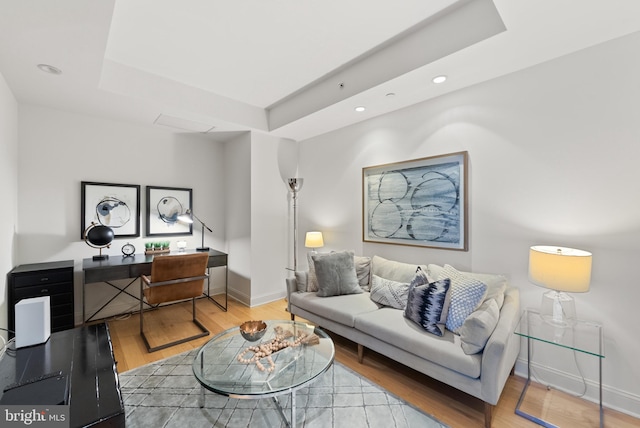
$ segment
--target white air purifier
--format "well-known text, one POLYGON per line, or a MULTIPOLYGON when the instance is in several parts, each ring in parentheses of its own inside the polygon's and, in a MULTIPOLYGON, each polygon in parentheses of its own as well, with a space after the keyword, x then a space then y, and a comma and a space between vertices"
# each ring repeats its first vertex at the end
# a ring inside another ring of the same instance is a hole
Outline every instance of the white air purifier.
POLYGON ((43 296, 41 297, 24 299, 18 302, 15 306, 15 339, 16 347, 20 348, 40 344, 46 342, 50 336, 51 331, 50 300, 50 296, 43 296))

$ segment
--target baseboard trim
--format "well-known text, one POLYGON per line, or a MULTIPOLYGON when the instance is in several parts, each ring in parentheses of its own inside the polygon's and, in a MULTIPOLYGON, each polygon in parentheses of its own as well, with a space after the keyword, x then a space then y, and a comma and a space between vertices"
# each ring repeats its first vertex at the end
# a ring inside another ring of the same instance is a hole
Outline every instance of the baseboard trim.
MULTIPOLYGON (((532 362, 532 380, 572 395, 577 395, 581 394, 584 388, 582 378, 574 374, 561 371, 532 362)), ((603 406, 640 419, 640 396, 609 386, 603 383, 603 406)), ((599 383, 590 379, 585 379, 586 387, 586 391, 582 398, 597 404, 599 403, 599 383)), ((516 361, 515 374, 525 378, 527 377, 527 364, 526 359, 520 358, 516 361)))

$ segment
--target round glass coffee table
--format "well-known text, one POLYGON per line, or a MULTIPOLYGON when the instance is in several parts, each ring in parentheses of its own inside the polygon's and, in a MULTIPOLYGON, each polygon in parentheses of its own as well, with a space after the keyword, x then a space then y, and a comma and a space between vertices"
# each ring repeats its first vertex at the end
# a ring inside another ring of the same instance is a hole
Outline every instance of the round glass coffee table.
POLYGON ((241 335, 238 327, 231 328, 215 336, 200 349, 192 364, 194 375, 201 385, 200 407, 204 407, 204 399, 205 389, 223 395, 238 399, 253 399, 272 398, 283 420, 291 427, 295 427, 296 421, 295 391, 313 382, 329 368, 333 362, 335 354, 334 344, 329 336, 321 329, 305 323, 284 320, 266 321, 267 331, 261 339, 255 342, 246 341, 241 335), (282 342, 294 344, 297 338, 313 337, 317 336, 318 340, 287 347, 271 354, 272 366, 266 357, 250 362, 255 353, 247 348, 268 344, 275 339, 278 332, 282 342), (291 414, 288 421, 277 397, 284 394, 291 394, 291 414))

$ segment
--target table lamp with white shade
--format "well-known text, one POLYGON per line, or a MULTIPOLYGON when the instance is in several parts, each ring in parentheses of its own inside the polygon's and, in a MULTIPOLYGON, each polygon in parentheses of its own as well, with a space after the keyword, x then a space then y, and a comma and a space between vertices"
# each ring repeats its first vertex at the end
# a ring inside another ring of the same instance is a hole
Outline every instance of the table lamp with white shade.
POLYGON ((323 237, 322 232, 316 231, 310 231, 306 233, 305 242, 305 247, 312 249, 312 252, 317 252, 316 249, 324 246, 323 237))
POLYGON ((586 251, 564 247, 544 246, 531 246, 529 254, 529 280, 535 284, 549 289, 543 296, 540 312, 543 318, 558 327, 570 326, 576 318, 575 301, 568 293, 587 292, 590 285, 592 258, 592 254, 586 251))

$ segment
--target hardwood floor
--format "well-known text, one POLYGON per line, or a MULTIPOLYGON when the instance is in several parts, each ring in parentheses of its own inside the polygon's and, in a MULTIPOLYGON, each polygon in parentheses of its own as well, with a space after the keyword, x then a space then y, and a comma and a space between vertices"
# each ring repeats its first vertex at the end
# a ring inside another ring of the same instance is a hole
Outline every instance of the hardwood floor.
MULTIPOLYGON (((484 423, 484 407, 481 401, 408 368, 372 351, 366 350, 363 364, 358 364, 357 347, 355 343, 329 332, 336 345, 336 360, 452 427, 482 427, 484 423)), ((523 409, 563 427, 599 427, 598 405, 554 390, 549 391, 539 384, 529 388, 523 409)), ((124 371, 198 347, 209 340, 210 336, 149 354, 139 334, 139 316, 132 315, 125 319, 112 319, 108 320, 119 373, 124 371)), ((229 311, 224 312, 206 298, 197 301, 198 318, 214 335, 226 329, 240 325, 243 321, 259 319, 291 319, 286 309, 286 301, 282 300, 252 308, 247 307, 233 300, 229 300, 229 311)), ((167 341, 188 334, 192 326, 190 319, 191 303, 181 303, 145 313, 145 332, 154 346, 154 340, 167 341)), ((496 428, 525 428, 539 426, 513 413, 525 381, 522 377, 511 376, 507 382, 500 401, 494 410, 492 426, 496 428)), ((640 420, 612 410, 605 409, 605 426, 627 428, 640 426, 640 420)))

